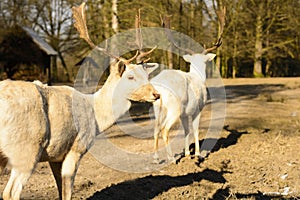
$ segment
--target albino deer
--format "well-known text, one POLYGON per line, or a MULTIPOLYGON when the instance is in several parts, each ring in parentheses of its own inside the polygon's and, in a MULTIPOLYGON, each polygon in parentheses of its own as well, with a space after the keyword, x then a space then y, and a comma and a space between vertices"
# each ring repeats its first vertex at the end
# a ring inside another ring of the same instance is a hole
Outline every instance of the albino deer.
POLYGON ((199 130, 198 130, 201 113, 207 99, 207 93, 205 84, 206 78, 206 64, 214 59, 215 55, 216 54, 208 53, 216 49, 222 44, 221 37, 225 21, 225 8, 218 13, 220 28, 220 35, 213 47, 206 49, 201 53, 195 53, 189 49, 183 49, 176 44, 169 30, 169 18, 167 18, 168 22, 163 24, 167 26, 166 33, 170 41, 178 48, 189 53, 189 54, 183 56, 183 59, 190 64, 190 72, 183 72, 179 70, 164 70, 150 81, 154 86, 156 90, 160 93, 160 100, 154 102, 155 125, 154 132, 154 161, 159 162, 157 153, 158 145, 158 136, 160 132, 167 148, 168 159, 174 162, 175 160, 172 154, 171 148, 169 144, 169 132, 174 123, 181 120, 185 135, 185 156, 190 156, 189 145, 189 134, 193 132, 195 141, 195 156, 200 156, 199 139, 198 140, 199 130))
MULTIPOLYGON (((83 94, 68 86, 50 86, 44 85, 39 82, 34 82, 12 81, 8 80, 0 82, 0 163, 3 168, 7 164, 11 166, 11 175, 3 193, 3 200, 20 199, 21 192, 23 187, 31 175, 38 162, 48 161, 56 181, 59 193, 59 198, 64 200, 71 199, 72 188, 77 169, 80 161, 83 156, 90 148, 96 136, 112 125, 117 119, 129 109, 131 100, 152 102, 159 98, 159 94, 148 81, 148 75, 143 65, 137 65, 129 63, 138 55, 129 60, 111 55, 118 61, 111 65, 109 77, 101 89, 91 96, 83 94)), ((75 25, 79 32, 81 37, 87 41, 92 47, 96 47, 89 38, 86 26, 84 11, 85 2, 80 7, 73 7, 73 12, 76 23, 75 25)), ((103 49, 97 48, 107 54, 103 49)))

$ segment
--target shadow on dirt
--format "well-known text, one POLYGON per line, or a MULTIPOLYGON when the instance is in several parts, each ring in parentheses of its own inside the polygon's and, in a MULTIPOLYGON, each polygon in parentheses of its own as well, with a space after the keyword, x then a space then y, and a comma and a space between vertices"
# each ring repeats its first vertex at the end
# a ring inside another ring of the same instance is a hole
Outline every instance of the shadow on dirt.
POLYGON ((226 93, 226 100, 229 102, 239 102, 245 100, 250 100, 255 98, 258 97, 259 94, 264 93, 273 94, 271 93, 278 92, 284 90, 285 86, 282 84, 255 84, 253 85, 229 85, 225 87, 226 93))
MULTIPOLYGON (((199 143, 201 147, 201 151, 206 151, 212 153, 218 151, 223 148, 226 148, 230 146, 235 145, 238 141, 239 138, 244 134, 249 134, 249 132, 245 131, 240 132, 240 131, 232 129, 229 128, 229 124, 225 126, 222 128, 230 133, 226 138, 209 138, 200 140, 199 143), (203 148, 202 143, 203 145, 204 141, 206 142, 206 146, 209 147, 213 146, 213 149, 203 148)), ((192 156, 195 154, 195 143, 192 143, 189 148, 192 156)), ((195 163, 198 165, 205 160, 203 158, 199 158, 197 162, 195 163)), ((182 156, 177 160, 177 164, 182 159, 184 155, 182 153, 182 156)), ((208 153, 207 158, 209 155, 208 153)))
POLYGON ((213 195, 212 199, 225 200, 229 198, 230 197, 232 197, 232 199, 246 199, 265 200, 292 200, 299 199, 300 197, 289 197, 281 195, 266 195, 259 191, 257 191, 257 193, 242 194, 240 193, 231 193, 229 187, 225 187, 227 188, 217 190, 217 192, 213 195))
POLYGON ((249 132, 245 131, 239 132, 238 130, 230 129, 229 130, 229 125, 227 125, 223 127, 223 129, 231 133, 225 138, 221 138, 217 141, 215 146, 214 147, 211 152, 215 152, 220 150, 222 148, 226 148, 230 146, 235 145, 238 141, 239 138, 244 134, 249 134, 249 132))
POLYGON ((205 169, 204 171, 196 173, 190 173, 186 175, 173 177, 173 176, 164 175, 152 176, 152 175, 132 180, 127 181, 113 185, 95 193, 95 194, 87 199, 92 200, 104 199, 115 200, 126 199, 137 200, 144 200, 151 199, 160 194, 167 191, 172 188, 190 185, 194 182, 199 182, 202 180, 207 180, 216 183, 225 183, 226 181, 223 174, 228 172, 219 172, 209 169, 205 169))

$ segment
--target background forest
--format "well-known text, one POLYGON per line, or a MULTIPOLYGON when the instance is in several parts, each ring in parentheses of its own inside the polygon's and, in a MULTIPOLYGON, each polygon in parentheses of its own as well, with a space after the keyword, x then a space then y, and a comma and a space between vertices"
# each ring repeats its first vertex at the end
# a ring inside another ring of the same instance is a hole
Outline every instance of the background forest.
MULTIPOLYGON (((251 77, 300 76, 300 0, 180 0, 149 0, 145 1, 135 0, 88 0, 86 13, 90 35, 95 43, 101 43, 116 33, 134 28, 134 22, 137 9, 141 9, 142 27, 161 27, 161 15, 172 15, 172 29, 185 34, 189 36, 199 43, 209 47, 213 45, 218 35, 218 21, 216 13, 219 7, 226 6, 226 23, 223 34, 223 45, 217 51, 216 67, 220 70, 222 77, 251 77)), ((63 70, 63 77, 67 80, 72 81, 76 75, 76 69, 75 64, 90 52, 90 48, 79 37, 73 25, 71 7, 80 4, 82 0, 1 0, 0 5, 0 64, 8 60, 3 60, 4 49, 2 45, 3 38, 14 33, 17 25, 30 27, 48 42, 58 53, 58 68, 53 69, 53 77, 57 79, 57 74, 61 74, 59 68, 63 70)), ((162 51, 155 51, 152 57, 153 62, 164 62, 160 59, 166 59, 170 68, 180 68, 185 71, 186 66, 181 58, 162 52, 167 56, 161 56, 162 51)), ((18 36, 13 36, 17 45, 18 36)), ((16 66, 23 64, 15 62, 16 66)))

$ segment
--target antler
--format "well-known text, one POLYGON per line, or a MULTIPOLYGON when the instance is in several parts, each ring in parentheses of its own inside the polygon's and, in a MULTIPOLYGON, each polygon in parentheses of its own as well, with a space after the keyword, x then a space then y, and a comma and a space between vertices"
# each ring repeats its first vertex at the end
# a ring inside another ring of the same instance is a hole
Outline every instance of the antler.
POLYGON ((143 58, 147 56, 153 52, 157 47, 157 46, 154 47, 150 50, 146 52, 143 49, 143 39, 142 34, 141 25, 140 8, 139 10, 138 8, 137 13, 135 20, 136 36, 136 40, 135 42, 138 47, 138 50, 139 54, 136 58, 136 62, 139 63, 144 63, 150 60, 150 57, 143 60, 143 58))
POLYGON ((177 48, 190 54, 194 54, 195 52, 190 49, 186 49, 179 46, 175 41, 170 31, 170 20, 171 16, 164 16, 164 18, 161 18, 162 22, 162 26, 165 28, 165 32, 169 41, 177 48))
POLYGON ((110 53, 105 49, 98 46, 94 44, 90 38, 86 24, 86 18, 84 9, 86 4, 86 2, 83 2, 81 5, 76 7, 77 6, 72 7, 73 17, 75 21, 74 26, 76 28, 80 35, 80 38, 84 39, 92 48, 95 48, 99 50, 109 56, 116 59, 117 60, 121 60, 124 62, 129 63, 133 61, 138 55, 138 51, 135 56, 130 59, 127 60, 121 57, 117 56, 114 55, 110 53))
POLYGON ((220 8, 217 12, 217 14, 219 21, 219 32, 218 30, 219 35, 217 41, 212 47, 205 49, 203 49, 205 50, 201 53, 206 54, 216 49, 222 45, 222 36, 225 24, 226 7, 222 7, 224 8, 220 8))

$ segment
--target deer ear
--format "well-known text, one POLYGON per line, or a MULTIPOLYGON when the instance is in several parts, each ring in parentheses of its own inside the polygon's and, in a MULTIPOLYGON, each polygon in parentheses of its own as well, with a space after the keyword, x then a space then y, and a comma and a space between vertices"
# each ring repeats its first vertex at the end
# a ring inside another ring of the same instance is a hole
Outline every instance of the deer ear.
POLYGON ((215 58, 216 54, 210 53, 209 53, 205 55, 207 59, 207 61, 211 61, 215 58))
POLYGON ((126 69, 126 66, 124 62, 123 61, 119 61, 117 64, 117 69, 120 76, 121 78, 123 74, 126 69))
POLYGON ((191 62, 191 58, 192 56, 188 54, 187 55, 183 55, 183 58, 185 61, 190 63, 191 62))
POLYGON ((158 67, 159 69, 159 64, 157 63, 144 63, 143 65, 147 73, 149 74, 156 70, 158 67))

